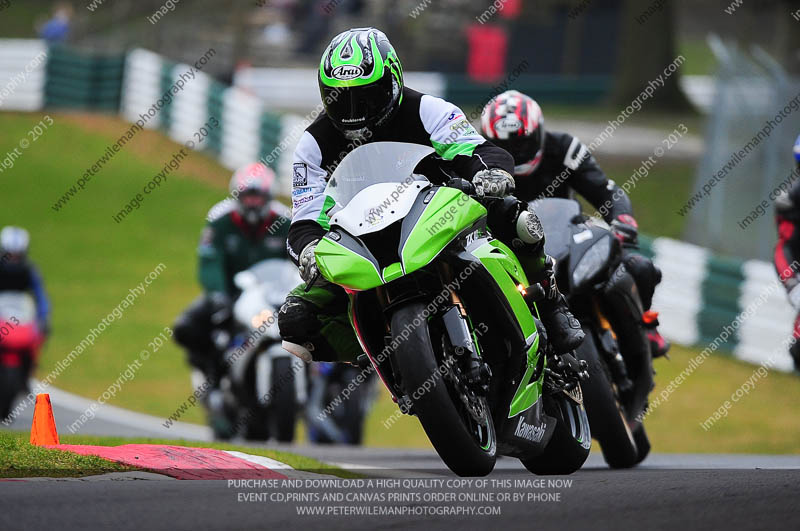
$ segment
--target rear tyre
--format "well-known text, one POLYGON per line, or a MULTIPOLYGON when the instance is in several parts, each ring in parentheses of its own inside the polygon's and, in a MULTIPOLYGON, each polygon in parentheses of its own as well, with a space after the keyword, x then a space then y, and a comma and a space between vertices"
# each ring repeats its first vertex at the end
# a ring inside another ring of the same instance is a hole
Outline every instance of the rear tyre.
POLYGON ((576 352, 578 358, 588 363, 589 380, 582 382, 584 402, 592 430, 592 434, 600 444, 605 461, 612 468, 627 468, 637 465, 639 454, 634 436, 628 425, 623 408, 614 392, 606 364, 601 360, 591 330, 584 327, 585 339, 576 352))
POLYGON ((546 413, 557 420, 555 430, 543 453, 528 459, 521 459, 522 464, 531 472, 538 475, 565 475, 573 473, 582 467, 589 455, 591 446, 591 435, 589 421, 583 405, 576 403, 561 392, 554 395, 544 397, 544 408, 546 413))
POLYGON ((437 367, 444 360, 437 360, 434 345, 442 344, 441 333, 436 333, 433 339, 427 321, 421 318, 425 306, 421 303, 411 303, 397 310, 392 316, 391 325, 392 336, 399 339, 399 345, 394 354, 394 363, 402 379, 402 384, 411 402, 414 412, 418 417, 430 441, 446 465, 459 476, 485 476, 493 470, 496 460, 496 450, 497 444, 493 421, 485 398, 479 399, 482 409, 479 422, 469 415, 456 390, 442 370, 437 367), (408 324, 421 321, 421 325, 411 327, 410 336, 401 337, 400 333, 408 324))
POLYGON ((23 377, 21 368, 0 367, 0 420, 4 420, 8 418, 11 413, 12 406, 17 395, 23 388, 23 377))

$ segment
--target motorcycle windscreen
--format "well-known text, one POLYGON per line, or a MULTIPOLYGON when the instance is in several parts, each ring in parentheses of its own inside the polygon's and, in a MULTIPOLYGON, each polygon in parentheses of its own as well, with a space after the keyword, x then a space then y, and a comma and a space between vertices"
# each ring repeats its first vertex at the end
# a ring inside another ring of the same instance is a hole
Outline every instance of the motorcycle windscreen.
POLYGON ((576 200, 556 198, 547 198, 530 202, 530 205, 541 221, 545 235, 545 252, 557 260, 564 260, 569 254, 570 244, 572 236, 571 220, 581 213, 580 205, 576 200))
POLYGON ((234 275, 234 284, 242 291, 259 286, 264 299, 267 303, 277 307, 282 305, 288 292, 302 282, 296 266, 286 259, 271 258, 258 262, 247 269, 234 275))
POLYGON ((261 260, 249 268, 234 275, 234 283, 241 291, 233 305, 233 314, 237 322, 249 330, 266 329, 260 332, 265 337, 278 338, 277 313, 289 292, 302 282, 296 266, 287 259, 272 259, 261 260))
POLYGON ((416 166, 426 157, 434 152, 432 147, 422 145, 396 142, 375 142, 358 147, 344 158, 330 177, 325 190, 326 204, 332 204, 326 213, 332 224, 339 226, 354 236, 377 232, 406 216, 420 192, 431 185, 425 177, 414 173, 416 166))

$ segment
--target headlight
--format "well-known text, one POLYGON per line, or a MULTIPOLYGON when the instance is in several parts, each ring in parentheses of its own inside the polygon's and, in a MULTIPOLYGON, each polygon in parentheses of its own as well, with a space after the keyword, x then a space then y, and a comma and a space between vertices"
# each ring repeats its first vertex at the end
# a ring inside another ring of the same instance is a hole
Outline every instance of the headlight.
POLYGON ((264 309, 262 312, 252 318, 251 325, 255 330, 263 325, 271 326, 274 322, 274 315, 272 311, 268 309, 264 309))
POLYGON ((611 249, 611 236, 602 239, 592 246, 583 256, 574 270, 572 276, 573 286, 577 287, 589 280, 600 272, 606 265, 610 255, 611 249))

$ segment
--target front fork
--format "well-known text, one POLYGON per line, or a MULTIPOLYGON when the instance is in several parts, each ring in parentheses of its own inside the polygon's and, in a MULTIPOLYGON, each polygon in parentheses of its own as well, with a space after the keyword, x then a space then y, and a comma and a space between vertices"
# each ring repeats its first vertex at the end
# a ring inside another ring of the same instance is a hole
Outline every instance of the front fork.
POLYGON ((491 375, 491 370, 488 365, 482 361, 478 344, 469 326, 468 317, 464 315, 460 306, 453 306, 443 313, 442 320, 452 350, 464 369, 468 386, 477 393, 484 396, 488 394, 491 375))

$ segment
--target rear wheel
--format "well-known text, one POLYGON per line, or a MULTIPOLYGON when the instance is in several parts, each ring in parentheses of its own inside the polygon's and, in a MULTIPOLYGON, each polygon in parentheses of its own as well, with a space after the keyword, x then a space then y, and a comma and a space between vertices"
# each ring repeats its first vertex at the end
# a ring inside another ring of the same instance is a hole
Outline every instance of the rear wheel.
POLYGON ((589 380, 582 383, 586 407, 593 434, 600 444, 606 463, 612 468, 627 468, 637 465, 639 454, 634 436, 627 422, 624 409, 616 395, 606 364, 600 357, 591 330, 584 328, 586 338, 576 352, 577 357, 588 364, 589 380))
POLYGON ((496 436, 490 411, 485 397, 470 396, 456 387, 452 375, 457 372, 455 366, 446 366, 442 348, 437 349, 442 356, 437 357, 435 345, 443 345, 443 332, 436 332, 422 316, 425 306, 421 303, 413 303, 399 309, 393 314, 391 324, 392 336, 400 343, 394 354, 394 363, 402 379, 402 385, 429 439, 439 455, 448 467, 459 476, 485 476, 493 470, 496 460, 496 436), (411 327, 410 336, 404 337, 399 334, 409 323, 421 321, 421 325, 411 327))
POLYGON ((543 398, 545 412, 556 419, 557 423, 554 432, 543 453, 531 458, 521 460, 524 466, 530 471, 538 475, 564 475, 573 473, 582 467, 589 455, 591 446, 591 435, 588 418, 583 405, 566 396, 563 391, 543 398))

